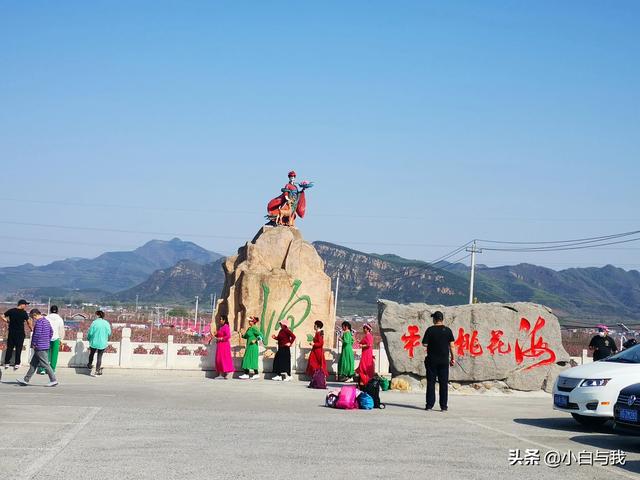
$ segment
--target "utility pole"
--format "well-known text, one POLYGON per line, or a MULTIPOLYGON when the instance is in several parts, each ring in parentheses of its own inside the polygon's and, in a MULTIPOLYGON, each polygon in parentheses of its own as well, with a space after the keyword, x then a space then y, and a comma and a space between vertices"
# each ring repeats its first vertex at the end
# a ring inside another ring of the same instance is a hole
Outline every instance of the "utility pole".
POLYGON ((482 253, 482 250, 477 248, 476 240, 474 240, 471 248, 466 248, 466 251, 471 253, 471 269, 470 276, 469 299, 469 304, 473 304, 474 296, 474 287, 475 273, 476 253, 482 253))
POLYGON ((337 316, 338 295, 339 289, 339 276, 337 276, 336 279, 336 288, 334 302, 334 321, 337 316))
POLYGON ((215 320, 215 308, 217 297, 217 295, 216 294, 212 294, 211 297, 212 298, 211 303, 211 307, 212 311, 211 316, 211 324, 212 322, 212 325, 215 320))
POLYGON ((136 295, 135 303, 136 317, 137 315, 138 309, 138 305, 139 295, 136 295))
MULTIPOLYGON (((149 341, 151 344, 152 340, 153 326, 154 322, 153 318, 152 316, 151 322, 150 333, 149 341)), ((163 307, 157 306, 155 307, 156 313, 156 319, 159 323, 160 313, 160 309, 163 307)))
POLYGON ((199 299, 199 296, 195 296, 196 303, 195 308, 194 328, 194 330, 198 331, 197 330, 198 314, 199 299))
POLYGON ((48 303, 47 314, 49 314, 51 309, 51 297, 48 298, 48 303))

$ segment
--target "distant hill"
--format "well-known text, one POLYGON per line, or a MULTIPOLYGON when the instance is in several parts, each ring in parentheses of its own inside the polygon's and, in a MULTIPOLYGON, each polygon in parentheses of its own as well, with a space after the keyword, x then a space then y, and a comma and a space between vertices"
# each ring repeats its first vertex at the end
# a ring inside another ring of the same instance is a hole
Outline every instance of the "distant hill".
POLYGON ((112 252, 105 253, 93 259, 80 259, 76 258, 57 261, 44 266, 36 266, 29 264, 13 267, 0 268, 0 292, 7 294, 30 292, 36 295, 58 295, 65 291, 78 290, 96 293, 103 292, 116 292, 133 286, 147 279, 155 270, 172 266, 181 260, 187 260, 204 265, 222 257, 221 255, 207 250, 193 243, 175 238, 169 241, 153 240, 132 251, 112 252))
POLYGON ((339 296, 339 310, 348 311, 358 311, 362 313, 375 313, 377 298, 389 299, 404 303, 413 302, 425 302, 449 305, 463 303, 468 300, 468 282, 459 275, 432 266, 422 261, 405 259, 395 255, 368 254, 330 243, 318 241, 313 244, 325 262, 325 271, 332 278, 340 277, 339 296))
MULTIPOLYGON (((640 321, 640 273, 608 266, 601 268, 575 268, 559 271, 528 264, 492 268, 478 265, 475 295, 479 302, 500 302, 529 301, 544 304, 552 308, 564 323, 579 325, 592 325, 601 321, 609 323, 640 321)), ((319 240, 313 244, 325 262, 325 270, 332 279, 340 278, 338 314, 352 313, 375 314, 377 298, 385 298, 405 303, 412 302, 451 305, 468 302, 468 284, 469 266, 442 262, 435 266, 419 260, 412 260, 389 254, 369 254, 319 240)), ((182 262, 175 266, 157 271, 141 284, 117 295, 118 300, 131 301, 138 295, 141 301, 192 301, 195 295, 206 297, 212 293, 220 293, 224 282, 221 260, 204 265, 182 262)))
MULTIPOLYGON (((191 303, 195 294, 207 299, 211 293, 220 294, 224 281, 221 256, 189 242, 174 239, 169 242, 154 240, 131 252, 110 252, 91 260, 69 259, 41 267, 29 265, 0 269, 0 291, 14 291, 29 287, 33 295, 60 296, 71 289, 78 289, 88 297, 133 302, 137 294, 141 302, 158 302, 191 303)), ((489 267, 478 264, 475 295, 480 302, 500 302, 529 301, 544 304, 552 308, 565 324, 592 325, 601 321, 608 323, 640 323, 640 272, 625 270, 611 266, 599 268, 575 268, 559 271, 528 264, 511 266, 489 267)), ((403 302, 422 302, 449 305, 467 303, 469 266, 443 262, 433 265, 422 261, 406 259, 393 254, 369 254, 319 240, 314 246, 325 262, 325 270, 332 279, 340 278, 338 313, 370 314, 376 312, 376 299, 383 298, 403 302)))
POLYGON ((140 302, 193 302, 195 296, 199 295, 202 299, 207 298, 212 293, 219 294, 222 290, 224 282, 224 277, 222 269, 222 258, 213 262, 203 265, 187 260, 182 260, 172 267, 155 271, 147 280, 132 288, 118 293, 113 297, 119 301, 126 302, 134 301, 137 295, 140 302))
POLYGON ((640 272, 634 270, 628 271, 609 265, 604 267, 574 268, 557 271, 548 268, 527 264, 489 268, 484 266, 477 269, 478 300, 483 301, 530 301, 547 305, 553 308, 558 316, 567 323, 592 325, 605 318, 609 323, 626 322, 640 322, 640 272))

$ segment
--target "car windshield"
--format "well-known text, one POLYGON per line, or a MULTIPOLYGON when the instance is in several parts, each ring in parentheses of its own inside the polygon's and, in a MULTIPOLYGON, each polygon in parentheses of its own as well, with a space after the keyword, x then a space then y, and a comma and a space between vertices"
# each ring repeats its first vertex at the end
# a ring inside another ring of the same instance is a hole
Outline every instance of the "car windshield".
POLYGON ((628 363, 640 363, 640 344, 635 346, 607 358, 603 361, 611 362, 628 363))

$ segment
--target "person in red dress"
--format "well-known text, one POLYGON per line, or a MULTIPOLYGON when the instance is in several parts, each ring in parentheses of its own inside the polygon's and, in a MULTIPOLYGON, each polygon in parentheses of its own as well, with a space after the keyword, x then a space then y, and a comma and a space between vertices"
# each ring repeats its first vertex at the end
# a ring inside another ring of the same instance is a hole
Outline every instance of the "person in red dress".
POLYGON ((359 342, 362 350, 360 362, 355 372, 360 376, 360 385, 365 385, 375 376, 375 364, 373 352, 373 339, 371 326, 366 323, 363 327, 364 336, 359 342))
POLYGON ((311 343, 312 348, 309 357, 305 374, 311 378, 316 370, 322 370, 327 378, 328 374, 323 348, 324 344, 323 323, 318 320, 314 322, 315 335, 311 343))

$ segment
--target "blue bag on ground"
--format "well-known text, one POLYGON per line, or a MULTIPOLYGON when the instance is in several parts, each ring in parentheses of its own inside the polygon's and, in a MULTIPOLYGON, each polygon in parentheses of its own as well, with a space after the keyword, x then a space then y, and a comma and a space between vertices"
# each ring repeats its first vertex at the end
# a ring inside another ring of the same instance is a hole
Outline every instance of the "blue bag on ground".
POLYGON ((360 409, 370 410, 374 408, 374 403, 373 399, 368 393, 364 392, 362 392, 358 397, 358 404, 360 409))

